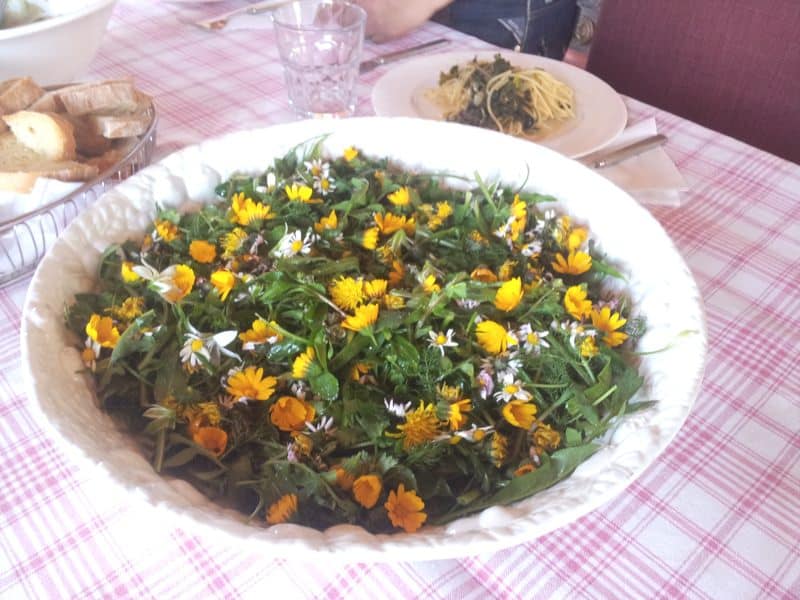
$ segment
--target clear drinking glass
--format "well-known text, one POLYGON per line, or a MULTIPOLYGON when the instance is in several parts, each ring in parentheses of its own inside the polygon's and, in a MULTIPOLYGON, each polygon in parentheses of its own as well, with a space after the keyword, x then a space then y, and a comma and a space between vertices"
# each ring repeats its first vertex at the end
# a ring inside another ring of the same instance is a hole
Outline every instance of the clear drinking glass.
POLYGON ((273 13, 276 40, 283 67, 290 103, 301 117, 340 117, 352 115, 355 107, 355 83, 358 77, 366 18, 366 12, 357 5, 337 0, 299 0, 279 7, 273 13))

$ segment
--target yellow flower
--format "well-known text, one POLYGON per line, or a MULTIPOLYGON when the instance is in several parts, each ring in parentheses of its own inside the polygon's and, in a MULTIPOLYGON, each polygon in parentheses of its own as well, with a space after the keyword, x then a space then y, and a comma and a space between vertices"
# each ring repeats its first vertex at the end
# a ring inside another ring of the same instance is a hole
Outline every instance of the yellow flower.
POLYGON ((404 264, 398 260, 392 260, 392 268, 388 276, 390 286, 394 287, 398 287, 402 283, 406 273, 406 269, 404 264))
POLYGON ((478 342, 485 350, 491 354, 500 354, 506 351, 509 346, 517 345, 518 342, 515 336, 506 330, 502 325, 490 320, 484 320, 476 326, 476 337, 478 342))
POLYGON ((436 281, 436 276, 431 274, 426 277, 422 284, 423 291, 428 294, 432 294, 441 291, 441 287, 436 281))
POLYGON ((591 358, 597 355, 598 349, 594 337, 590 336, 586 336, 583 340, 580 345, 580 353, 582 357, 587 358, 591 358))
POLYGON ((351 162, 359 155, 358 150, 351 146, 344 149, 343 156, 346 162, 351 162))
POLYGON ((401 528, 408 533, 412 533, 418 530, 427 519, 427 515, 423 510, 425 506, 424 501, 417 496, 416 492, 412 490, 406 491, 402 482, 396 491, 390 491, 385 506, 389 519, 394 527, 401 528))
POLYGON ((627 321, 616 312, 612 314, 609 307, 605 306, 598 312, 595 308, 591 313, 592 322, 594 327, 605 334, 603 340, 608 346, 613 347, 620 345, 629 337, 623 332, 617 330, 623 327, 627 321))
POLYGON ((537 451, 546 450, 554 450, 561 444, 561 437, 558 431, 554 430, 548 425, 540 422, 537 426, 532 435, 534 445, 537 451))
POLYGON ((378 317, 379 311, 379 305, 374 303, 360 306, 355 310, 355 314, 346 318, 342 323, 342 328, 354 331, 360 331, 375 323, 378 317))
POLYGON ((313 192, 312 188, 306 185, 299 185, 293 182, 291 186, 287 185, 284 188, 287 196, 290 201, 297 201, 305 203, 313 202, 312 196, 313 192))
POLYGON ((434 404, 425 405, 421 400, 419 407, 412 411, 406 413, 404 424, 398 426, 399 434, 403 439, 403 448, 407 450, 426 442, 434 439, 439 433, 439 420, 436 414, 436 408, 434 404))
POLYGON ((242 226, 248 225, 256 221, 273 219, 276 215, 271 212, 271 206, 255 202, 250 198, 245 198, 242 192, 235 194, 232 198, 231 210, 233 214, 231 220, 242 226))
POLYGON ((114 325, 111 317, 103 317, 93 313, 85 327, 85 332, 91 339, 102 347, 107 348, 114 348, 119 340, 120 334, 118 330, 114 325))
POLYGON ((336 479, 336 484, 344 490, 348 491, 353 488, 354 480, 354 476, 343 468, 337 466, 334 471, 336 479))
POLYGON ((221 241, 223 249, 222 257, 226 259, 231 259, 242 246, 248 235, 247 232, 239 227, 236 227, 230 232, 222 236, 221 241))
POLYGON ((437 208, 436 216, 443 220, 452 215, 453 209, 451 205, 447 202, 438 202, 436 206, 437 208))
POLYGON ((274 343, 281 341, 283 337, 274 327, 274 321, 270 323, 263 319, 258 318, 253 321, 250 329, 239 334, 239 338, 243 343, 244 349, 252 349, 255 345, 262 344, 267 342, 274 343))
POLYGON ((588 231, 584 228, 574 228, 569 234, 567 238, 567 248, 570 252, 576 250, 585 242, 588 237, 588 231))
POLYGON ((228 435, 223 429, 216 427, 199 427, 193 435, 193 439, 195 443, 212 453, 216 456, 220 456, 226 450, 228 435))
POLYGON ((472 406, 469 398, 459 400, 450 404, 449 411, 448 420, 451 430, 454 431, 462 428, 466 425, 468 418, 465 413, 471 412, 472 406))
POLYGON ((330 285, 329 290, 333 302, 339 307, 345 310, 354 310, 362 303, 365 297, 364 292, 364 285, 361 279, 356 280, 351 277, 341 277, 330 285))
POLYGON ((252 366, 248 366, 241 370, 237 370, 227 378, 226 392, 235 398, 233 400, 267 400, 273 393, 277 384, 277 379, 271 376, 263 377, 263 368, 252 366))
POLYGON ((173 289, 163 295, 169 302, 177 302, 190 293, 194 285, 195 279, 194 271, 187 265, 180 264, 176 266, 172 279, 173 289))
POLYGON ((372 250, 376 249, 379 237, 379 231, 377 227, 371 227, 364 231, 361 242, 362 246, 367 249, 372 250))
POLYGON ((124 261, 121 265, 120 272, 122 280, 126 283, 131 283, 136 281, 140 279, 139 275, 132 270, 133 264, 131 261, 124 261))
POLYGON ((266 520, 268 524, 273 525, 287 522, 297 511, 298 505, 298 500, 296 494, 286 494, 270 505, 267 511, 266 520))
POLYGON ((178 302, 191 292, 195 281, 195 275, 193 270, 187 265, 180 264, 178 265, 172 265, 160 272, 148 266, 143 265, 132 267, 136 274, 152 282, 152 285, 165 300, 170 303, 174 303, 178 302))
POLYGON ((561 253, 555 254, 555 261, 551 263, 552 267, 556 272, 571 275, 579 275, 589 271, 592 265, 592 259, 590 255, 586 253, 578 251, 570 251, 566 259, 561 253))
POLYGON ((363 363, 357 363, 351 368, 350 375, 351 380, 355 381, 359 381, 363 375, 369 372, 370 368, 367 364, 363 363))
POLYGON ((364 290, 367 296, 372 299, 377 299, 383 297, 386 293, 388 281, 384 279, 376 279, 364 283, 364 290))
POLYGON ((406 223, 406 217, 401 215, 400 216, 389 212, 384 215, 376 212, 374 215, 374 220, 380 232, 385 235, 389 235, 405 227, 406 223))
POLYGON ((405 300, 404 298, 393 293, 391 293, 383 296, 383 303, 386 308, 392 310, 399 310, 405 307, 405 300))
POLYGON ((512 426, 527 430, 533 425, 535 416, 537 412, 537 408, 535 404, 518 400, 511 400, 504 405, 502 409, 502 413, 504 417, 512 426))
POLYGON ((368 509, 374 508, 382 491, 382 483, 380 478, 376 475, 369 474, 358 477, 353 483, 352 487, 353 495, 358 503, 368 509))
POLYGON ((228 295, 236 283, 236 278, 235 274, 228 270, 222 269, 214 272, 211 276, 210 281, 219 294, 222 301, 225 301, 228 295))
POLYGON ((196 261, 204 264, 211 263, 216 257, 216 246, 204 240, 194 240, 190 243, 189 252, 191 257, 196 261))
POLYGON ((580 320, 591 313, 592 309, 592 301, 587 299, 587 291, 581 286, 571 286, 566 290, 563 302, 565 308, 568 313, 576 319, 580 320))
POLYGON ((297 356, 293 362, 292 373, 292 377, 296 379, 303 379, 307 376, 314 365, 315 351, 312 346, 308 346, 305 351, 297 356))
POLYGON ((497 281, 498 277, 488 268, 484 266, 479 266, 474 269, 470 275, 471 279, 485 283, 493 283, 497 281))
POLYGON ((493 434, 490 455, 496 467, 500 468, 505 460, 507 455, 507 448, 508 442, 507 437, 495 431, 493 434))
POLYGON ((166 242, 170 242, 174 240, 178 237, 178 230, 176 225, 170 221, 166 220, 161 220, 156 223, 155 226, 156 233, 159 238, 166 242))
POLYGON ((410 193, 408 188, 404 186, 392 193, 388 194, 387 198, 393 205, 398 206, 405 206, 409 204, 410 200, 410 193))
POLYGON ((304 400, 293 396, 281 396, 274 402, 270 408, 270 419, 272 423, 282 431, 298 431, 302 429, 307 421, 313 421, 316 413, 314 407, 304 400))
POLYGON ((501 266, 498 271, 498 278, 502 281, 506 281, 510 279, 518 262, 510 260, 506 260, 501 266))
POLYGON ((338 225, 338 218, 336 214, 335 210, 331 210, 328 216, 322 216, 318 222, 314 224, 314 228, 317 233, 321 233, 326 230, 333 230, 337 229, 338 225))
POLYGON ((127 297, 120 306, 112 309, 115 316, 125 321, 131 321, 143 313, 142 312, 144 305, 144 298, 140 297, 127 297))
POLYGON ((521 280, 518 276, 503 283, 496 293, 494 303, 497 308, 505 312, 509 312, 515 309, 521 301, 524 295, 522 288, 521 280))
POLYGON ((527 206, 525 202, 521 200, 518 194, 515 194, 511 207, 511 215, 517 220, 525 220, 527 217, 527 206))

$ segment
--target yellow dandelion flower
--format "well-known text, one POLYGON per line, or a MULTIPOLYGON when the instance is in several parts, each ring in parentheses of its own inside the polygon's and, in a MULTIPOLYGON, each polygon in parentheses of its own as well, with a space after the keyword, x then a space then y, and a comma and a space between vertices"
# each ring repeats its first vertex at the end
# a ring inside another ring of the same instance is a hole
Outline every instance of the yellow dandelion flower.
POLYGON ((226 259, 233 258, 238 250, 240 250, 248 236, 247 232, 243 228, 237 227, 230 232, 222 236, 221 241, 223 250, 222 257, 226 259))
POLYGON ((296 494, 286 494, 270 505, 267 511, 266 520, 269 525, 273 525, 287 522, 297 511, 298 507, 298 500, 296 494))
POLYGON ((441 286, 437 283, 435 275, 431 274, 426 277, 422 284, 423 291, 428 294, 436 293, 441 291, 441 286))
POLYGON ((379 476, 372 474, 367 475, 363 475, 354 480, 352 487, 353 496, 359 504, 368 509, 373 508, 377 502, 382 491, 382 483, 379 476))
POLYGON ((193 269, 186 265, 181 264, 175 266, 171 282, 172 288, 164 294, 164 298, 171 302, 177 302, 190 293, 193 288, 195 280, 195 275, 193 269))
POLYGON ((598 330, 604 333, 603 341, 610 347, 614 347, 620 345, 627 339, 628 335, 623 332, 617 330, 621 328, 626 324, 627 320, 623 318, 616 312, 612 314, 609 307, 605 306, 600 311, 592 310, 591 315, 592 324, 598 330))
POLYGON ((158 238, 166 242, 170 242, 174 240, 178 237, 179 233, 176 225, 170 221, 166 220, 160 220, 155 225, 155 230, 158 238))
POLYGON ((217 291, 222 301, 225 301, 228 295, 233 288, 236 282, 236 278, 235 274, 228 270, 222 269, 223 270, 218 270, 212 273, 210 280, 211 283, 217 291))
POLYGON ((297 183, 292 183, 291 186, 286 185, 284 189, 288 199, 291 201, 303 202, 304 203, 309 203, 313 201, 312 197, 313 189, 305 184, 298 185, 297 183))
POLYGON ((505 312, 509 312, 515 309, 521 301, 524 295, 521 280, 518 276, 503 283, 496 293, 494 303, 497 308, 505 312))
POLYGON ((439 229, 443 223, 443 219, 437 216, 439 215, 435 215, 429 218, 427 225, 431 231, 435 231, 439 229))
POLYGON ((393 205, 398 206, 407 206, 410 202, 410 192, 408 188, 404 186, 392 193, 388 194, 387 198, 393 205))
POLYGON ((576 250, 581 247, 588 237, 588 233, 587 229, 583 228, 576 228, 571 230, 567 238, 567 248, 570 252, 576 250))
POLYGON ((471 412, 472 408, 471 399, 462 399, 450 404, 448 418, 451 431, 462 429, 466 424, 468 420, 466 413, 471 412))
POLYGON ((552 268, 559 273, 571 275, 580 275, 590 270, 592 265, 592 259, 589 254, 579 251, 570 251, 566 259, 561 253, 555 254, 555 261, 551 263, 552 268))
POLYGON ((509 346, 517 345, 518 341, 515 336, 508 331, 500 324, 490 320, 484 320, 476 326, 476 337, 478 342, 484 350, 492 354, 500 354, 506 351, 509 346))
POLYGON ((197 262, 205 264, 211 263, 216 257, 216 246, 204 240, 194 240, 190 243, 189 250, 190 256, 197 262))
POLYGON ((521 221, 527 219, 527 204, 521 200, 517 193, 514 197, 511 207, 511 215, 517 220, 521 221))
POLYGON ((408 219, 403 227, 403 229, 407 236, 412 237, 416 234, 416 218, 412 217, 408 219))
POLYGON ((127 297, 119 307, 114 307, 112 310, 114 315, 118 318, 125 321, 131 321, 140 315, 141 315, 144 307, 144 298, 140 297, 127 297))
POLYGON ((357 280, 351 277, 341 277, 329 285, 329 292, 334 303, 340 308, 347 310, 354 310, 365 300, 364 287, 364 282, 360 279, 357 280))
POLYGON ((392 310, 399 310, 405 307, 405 300, 404 298, 393 293, 391 293, 386 295, 382 297, 383 304, 387 309, 392 310))
POLYGON ((405 216, 393 214, 389 212, 384 215, 376 212, 373 216, 375 222, 380 232, 384 235, 389 235, 405 227, 407 220, 405 216))
POLYGON ((374 303, 360 306, 355 310, 355 314, 347 317, 342 323, 342 328, 358 332, 374 324, 377 320, 379 312, 379 305, 374 303))
POLYGON ((272 423, 282 431, 298 431, 304 428, 306 421, 313 421, 316 413, 314 407, 303 399, 292 396, 281 396, 274 402, 270 408, 270 419, 272 423))
POLYGON ((447 218, 453 214, 453 209, 451 204, 447 202, 438 202, 436 206, 437 209, 436 216, 443 220, 447 218))
POLYGON ((140 279, 139 275, 132 270, 133 264, 131 261, 123 261, 120 268, 120 273, 122 280, 126 283, 131 283, 136 281, 140 279))
POLYGON ((283 336, 275 329, 276 323, 267 321, 258 317, 253 321, 250 329, 239 334, 239 338, 243 343, 245 349, 252 349, 255 345, 267 343, 276 343, 282 340, 283 336))
POLYGON ((306 350, 295 358, 292 368, 292 377, 296 379, 301 379, 306 378, 314 365, 315 351, 313 347, 309 345, 306 350))
POLYGON ((376 279, 364 283, 364 291, 369 298, 374 299, 378 299, 384 296, 386 293, 388 282, 384 279, 376 279))
POLYGON ((592 310, 592 301, 587 299, 587 291, 581 286, 571 286, 566 290, 563 301, 564 308, 568 313, 576 319, 580 320, 589 315, 592 310))
POLYGON ((338 226, 338 218, 335 210, 331 210, 328 216, 322 216, 318 222, 314 224, 314 228, 316 233, 320 234, 325 231, 332 230, 336 230, 338 226))
POLYGON ((471 279, 485 283, 492 283, 497 282, 498 278, 488 267, 482 266, 477 267, 471 272, 470 277, 471 279))
POLYGON ((591 358, 597 355, 599 351, 596 344, 594 337, 590 336, 585 337, 580 345, 580 355, 585 358, 591 358))
POLYGON ((245 197, 243 193, 237 193, 232 197, 231 206, 232 215, 231 220, 242 226, 245 226, 257 221, 274 219, 275 215, 272 211, 270 206, 259 202, 255 202, 252 198, 245 197))
POLYGON ((425 404, 421 401, 417 409, 406 413, 404 424, 398 426, 399 434, 403 439, 403 448, 407 450, 426 442, 433 440, 439 434, 439 420, 436 414, 436 408, 434 404, 425 404))
POLYGON ((388 276, 389 283, 391 287, 399 287, 402 283, 404 279, 406 274, 406 270, 405 266, 401 261, 397 260, 392 260, 392 268, 388 276))
POLYGON ((532 403, 519 400, 511 400, 504 405, 502 409, 502 413, 507 422, 516 427, 527 430, 533 425, 537 411, 536 405, 532 403))
POLYGON ((387 514, 393 526, 402 529, 408 533, 412 533, 418 530, 427 519, 427 515, 423 510, 425 506, 424 502, 413 490, 405 491, 404 484, 400 483, 396 491, 390 491, 388 498, 384 506, 386 508, 387 514))
POLYGON ((561 444, 561 437, 558 431, 554 430, 551 426, 540 422, 537 426, 532 435, 532 440, 537 451, 545 450, 547 451, 554 450, 561 444))
POLYGON ((228 437, 226 432, 220 428, 212 426, 208 427, 199 427, 193 435, 193 441, 216 456, 222 455, 226 449, 228 437))
POLYGON ((496 467, 500 468, 506 459, 508 442, 507 437, 497 432, 494 432, 492 438, 490 453, 490 455, 496 467))
POLYGON ((361 245, 366 249, 372 250, 376 249, 379 237, 379 229, 376 227, 371 227, 364 231, 361 241, 361 245))
POLYGON ((263 377, 263 368, 252 366, 248 366, 243 369, 234 371, 227 379, 226 391, 237 401, 244 400, 267 400, 273 393, 277 384, 277 379, 271 376, 263 377))
POLYGON ((347 163, 352 162, 356 158, 357 158, 359 153, 358 150, 351 146, 344 149, 343 157, 347 163))
POLYGON ((91 339, 102 347, 113 349, 119 340, 120 334, 111 317, 104 317, 97 314, 92 314, 85 327, 85 332, 91 339))

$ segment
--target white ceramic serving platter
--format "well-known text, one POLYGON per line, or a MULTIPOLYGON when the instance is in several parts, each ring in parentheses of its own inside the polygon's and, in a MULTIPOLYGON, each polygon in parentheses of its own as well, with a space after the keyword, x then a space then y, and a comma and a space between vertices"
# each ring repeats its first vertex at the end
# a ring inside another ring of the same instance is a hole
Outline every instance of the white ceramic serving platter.
POLYGON ((455 65, 463 65, 476 58, 480 61, 491 61, 496 54, 500 54, 516 68, 542 68, 574 89, 576 116, 535 141, 571 158, 576 158, 598 150, 616 138, 623 130, 627 121, 627 110, 620 96, 605 82, 588 72, 563 62, 539 56, 508 51, 459 51, 423 56, 403 62, 390 70, 375 84, 372 94, 373 107, 377 116, 406 116, 442 120, 441 110, 426 97, 426 92, 438 85, 439 75, 455 65))
POLYGON ((274 557, 352 561, 393 561, 450 558, 494 551, 532 539, 574 521, 618 495, 656 459, 677 432, 691 410, 702 376, 706 342, 704 316, 697 286, 678 252, 659 224, 627 194, 587 168, 541 146, 490 131, 460 125, 405 118, 357 118, 338 121, 305 121, 236 133, 181 150, 126 180, 78 217, 50 250, 33 277, 24 309, 22 327, 22 358, 31 404, 40 410, 43 424, 77 462, 91 470, 131 501, 152 505, 152 526, 181 526, 195 534, 274 557), (635 314, 647 318, 648 331, 639 344, 642 351, 663 350, 642 357, 641 370, 647 381, 637 400, 656 400, 655 407, 627 417, 604 441, 602 448, 564 481, 512 506, 496 507, 440 527, 425 527, 413 534, 373 535, 356 526, 337 526, 323 532, 287 523, 268 528, 246 523, 242 516, 213 504, 186 483, 158 476, 131 438, 115 427, 111 419, 98 409, 73 339, 63 325, 63 310, 77 292, 91 289, 101 253, 109 244, 140 237, 150 227, 157 202, 163 206, 192 206, 212 200, 214 186, 236 172, 258 173, 290 149, 321 134, 329 134, 323 146, 336 156, 351 144, 372 156, 390 156, 405 168, 458 174, 499 180, 560 198, 560 208, 588 226, 602 248, 626 276, 635 314))

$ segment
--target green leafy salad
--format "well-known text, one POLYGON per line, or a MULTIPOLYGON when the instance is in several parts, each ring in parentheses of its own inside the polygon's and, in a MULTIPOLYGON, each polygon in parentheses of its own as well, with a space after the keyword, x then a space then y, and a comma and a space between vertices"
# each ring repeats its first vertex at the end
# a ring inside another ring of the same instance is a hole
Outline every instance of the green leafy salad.
POLYGON ((587 229, 548 207, 555 199, 475 178, 450 187, 442 175, 412 172, 349 147, 338 157, 323 152, 321 141, 296 147, 258 176, 237 175, 217 187, 218 201, 188 215, 161 209, 146 237, 106 249, 100 264, 96 290, 78 295, 66 314, 66 325, 79 337, 81 354, 103 409, 140 440, 156 471, 187 480, 214 500, 237 508, 264 527, 287 522, 323 529, 339 523, 359 524, 371 532, 414 531, 494 506, 518 501, 565 478, 598 448, 599 440, 622 416, 650 404, 629 402, 642 383, 632 350, 645 325, 632 317, 628 300, 603 282, 622 277, 599 253, 587 229))

